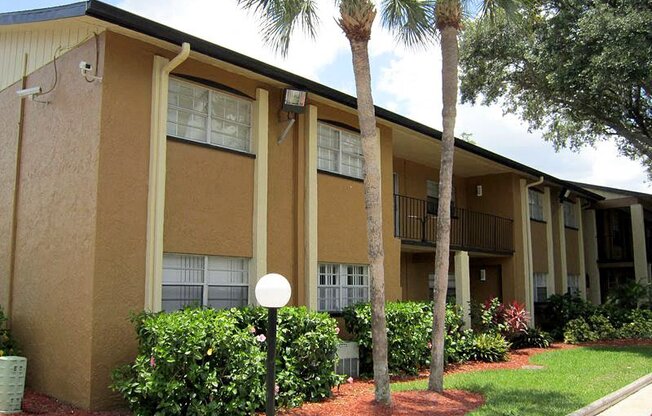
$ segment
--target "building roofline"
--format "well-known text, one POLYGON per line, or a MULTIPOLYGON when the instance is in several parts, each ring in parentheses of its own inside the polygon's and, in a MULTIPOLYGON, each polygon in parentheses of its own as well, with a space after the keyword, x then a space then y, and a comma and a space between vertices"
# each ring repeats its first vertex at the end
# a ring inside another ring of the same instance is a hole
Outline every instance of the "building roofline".
POLYGON ((586 188, 590 188, 604 191, 609 192, 617 193, 625 195, 634 197, 652 199, 652 194, 618 188, 604 186, 572 181, 568 181, 580 187, 586 188))
MULTIPOLYGON (((355 97, 231 50, 113 6, 96 0, 90 0, 83 2, 43 9, 22 11, 0 14, 0 25, 27 23, 76 17, 88 16, 132 30, 179 46, 184 42, 190 43, 193 51, 231 64, 286 84, 299 88, 357 110, 357 101, 355 97)), ((594 200, 601 200, 605 198, 572 183, 558 178, 462 140, 455 138, 455 147, 535 177, 543 177, 547 180, 594 200)), ((442 140, 442 132, 375 105, 376 117, 401 126, 438 140, 442 140)))

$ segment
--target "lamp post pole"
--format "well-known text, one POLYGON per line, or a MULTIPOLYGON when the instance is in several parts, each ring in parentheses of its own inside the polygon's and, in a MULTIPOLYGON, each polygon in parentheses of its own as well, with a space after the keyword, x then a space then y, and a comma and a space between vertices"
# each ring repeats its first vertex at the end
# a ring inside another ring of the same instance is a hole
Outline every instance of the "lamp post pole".
POLYGON ((267 369, 266 384, 266 416, 275 416, 275 394, 276 396, 275 371, 276 339, 277 331, 277 315, 278 309, 286 305, 290 299, 291 295, 291 287, 286 278, 278 274, 272 273, 261 277, 256 286, 255 291, 256 299, 261 306, 268 308, 267 348, 266 371, 267 369))
POLYGON ((277 322, 277 308, 271 307, 268 310, 267 350, 267 357, 266 366, 267 370, 266 387, 267 392, 266 397, 266 416, 275 416, 275 368, 276 344, 277 322))

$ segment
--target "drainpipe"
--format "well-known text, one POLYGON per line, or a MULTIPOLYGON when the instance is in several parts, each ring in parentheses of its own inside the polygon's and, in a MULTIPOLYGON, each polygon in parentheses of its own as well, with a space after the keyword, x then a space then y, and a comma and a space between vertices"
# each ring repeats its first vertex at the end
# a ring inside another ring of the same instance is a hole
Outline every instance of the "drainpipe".
POLYGON ((166 58, 155 56, 154 61, 152 92, 152 110, 150 144, 150 155, 148 189, 148 211, 147 220, 145 309, 155 311, 160 310, 163 249, 163 236, 166 172, 167 110, 169 75, 172 71, 187 59, 190 53, 190 43, 184 42, 178 55, 168 62, 166 58))
MULTIPOLYGON (((18 206, 21 170, 22 148, 24 125, 25 99, 20 98, 18 128, 16 149, 14 185, 12 200, 12 218, 10 244, 10 259, 9 263, 7 303, 6 307, 7 325, 10 330, 13 318, 13 298, 16 260, 17 226, 18 206)), ((25 89, 27 82, 27 72, 28 54, 24 54, 23 73, 21 84, 21 89, 25 89)))
MULTIPOLYGON (((529 204, 529 192, 530 188, 540 185, 544 182, 544 177, 542 176, 536 181, 525 185, 526 199, 526 243, 527 255, 526 259, 528 272, 526 278, 526 305, 528 309, 530 309, 531 323, 532 327, 534 324, 534 318, 533 273, 533 263, 532 242, 531 225, 530 216, 531 216, 529 204)), ((552 219, 548 219, 549 222, 552 219)))

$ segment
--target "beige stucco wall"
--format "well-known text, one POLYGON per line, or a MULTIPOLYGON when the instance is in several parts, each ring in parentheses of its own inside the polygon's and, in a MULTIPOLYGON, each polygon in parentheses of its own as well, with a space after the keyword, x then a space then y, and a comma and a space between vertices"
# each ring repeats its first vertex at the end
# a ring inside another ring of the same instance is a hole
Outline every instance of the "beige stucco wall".
MULTIPOLYGON (((413 198, 424 199, 427 197, 427 180, 438 181, 439 179, 438 169, 397 157, 393 159, 393 172, 398 173, 399 189, 399 194, 413 198)), ((455 189, 455 206, 464 208, 467 207, 466 179, 454 176, 453 181, 455 189)))
MULTIPOLYGON (((86 82, 80 75, 78 66, 81 59, 92 63, 95 59, 95 41, 89 41, 58 59, 58 84, 52 93, 39 98, 50 103, 26 102, 20 188, 19 193, 13 320, 13 331, 29 360, 27 382, 29 387, 84 407, 90 406, 93 328, 92 316, 94 295, 93 279, 95 263, 96 223, 97 219, 100 125, 100 112, 103 84, 86 82)), ((29 76, 27 85, 48 88, 52 85, 54 73, 53 65, 46 65, 29 76)), ((1 149, 14 149, 16 137, 12 129, 0 131, 1 149)), ((14 164, 1 165, 2 191, 4 196, 7 183, 13 181, 14 164)), ((10 90, 1 96, 4 108, 16 108, 18 101, 14 91, 10 90)), ((15 111, 2 111, 0 118, 4 121, 15 122, 15 111)), ((3 226, 9 212, 2 210, 3 226)))
POLYGON ((546 228, 546 223, 531 220, 530 222, 532 237, 531 236, 532 246, 532 270, 536 273, 548 273, 547 233, 546 228))
POLYGON ((507 218, 513 218, 514 212, 514 208, 512 200, 514 194, 512 174, 496 174, 494 175, 489 175, 467 178, 466 194, 467 208, 474 211, 486 213, 507 218), (477 196, 477 186, 482 185, 482 196, 477 196))

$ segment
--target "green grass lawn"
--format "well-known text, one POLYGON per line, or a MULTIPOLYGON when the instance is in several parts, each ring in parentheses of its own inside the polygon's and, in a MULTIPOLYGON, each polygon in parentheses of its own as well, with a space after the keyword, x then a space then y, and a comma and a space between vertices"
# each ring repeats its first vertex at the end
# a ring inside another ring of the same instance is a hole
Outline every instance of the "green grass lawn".
MULTIPOLYGON (((573 349, 551 351, 532 357, 531 363, 546 367, 539 370, 493 370, 453 374, 445 377, 445 388, 465 390, 480 393, 486 398, 486 403, 471 415, 565 415, 594 401, 626 385, 652 371, 652 346, 638 346, 636 347, 584 347, 573 349)), ((411 382, 396 383, 391 386, 393 391, 426 389, 428 381, 420 380, 411 382)))

